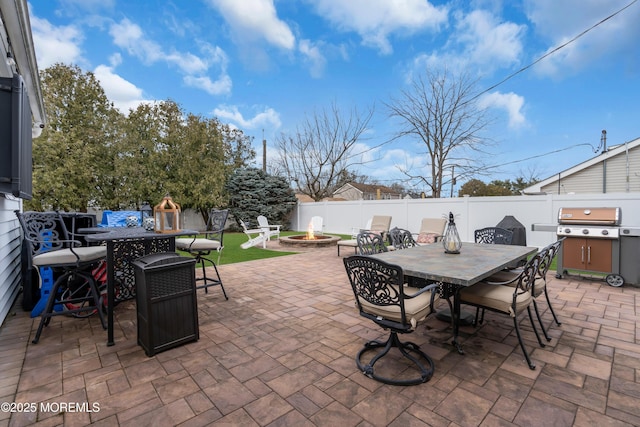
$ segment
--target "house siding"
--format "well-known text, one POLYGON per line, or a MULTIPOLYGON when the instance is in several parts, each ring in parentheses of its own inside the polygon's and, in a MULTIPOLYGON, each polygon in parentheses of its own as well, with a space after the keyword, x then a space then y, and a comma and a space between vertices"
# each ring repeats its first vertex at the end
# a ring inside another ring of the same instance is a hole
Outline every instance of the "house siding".
POLYGON ((20 265, 20 244, 21 240, 20 231, 20 227, 16 216, 13 210, 20 209, 21 204, 20 201, 0 196, 0 324, 3 323, 19 293, 21 284, 20 265))
POLYGON ((640 192, 640 145, 628 150, 628 155, 625 151, 564 177, 560 173, 560 182, 557 180, 541 187, 541 191, 552 194, 565 194, 574 193, 578 194, 593 193, 640 192), (603 169, 606 160, 606 177, 603 169))

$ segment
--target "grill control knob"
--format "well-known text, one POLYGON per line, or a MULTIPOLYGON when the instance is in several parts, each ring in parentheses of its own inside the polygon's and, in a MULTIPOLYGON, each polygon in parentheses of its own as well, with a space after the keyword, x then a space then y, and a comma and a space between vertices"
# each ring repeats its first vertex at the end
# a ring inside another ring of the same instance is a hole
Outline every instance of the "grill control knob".
POLYGON ((571 233, 571 229, 569 228, 565 228, 565 233, 569 234, 571 233))
POLYGON ((601 234, 607 236, 609 233, 609 231, 605 229, 603 230, 602 230, 601 234))
POLYGON ((586 229, 586 228, 582 230, 582 234, 587 235, 589 234, 589 229, 586 229))

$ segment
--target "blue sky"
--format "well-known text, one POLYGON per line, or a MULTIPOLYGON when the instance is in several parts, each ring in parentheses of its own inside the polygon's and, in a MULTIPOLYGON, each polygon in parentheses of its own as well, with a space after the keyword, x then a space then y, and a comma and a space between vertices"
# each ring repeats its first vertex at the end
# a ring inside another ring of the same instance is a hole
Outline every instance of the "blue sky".
MULTIPOLYGON (((408 87, 409 77, 436 65, 468 72, 479 79, 478 89, 484 91, 627 5, 631 6, 571 43, 488 92, 479 99, 495 120, 484 136, 495 141, 485 162, 495 167, 492 177, 479 177, 484 180, 536 176, 543 179, 596 155, 602 130, 606 128, 608 147, 640 137, 638 98, 640 87, 640 3, 635 0, 478 0, 474 1, 374 0, 35 0, 29 2, 31 23, 39 68, 43 69, 61 61, 95 73, 110 100, 125 113, 142 102, 171 99, 179 103, 185 111, 219 119, 238 127, 255 139, 256 165, 261 167, 263 134, 267 142, 269 163, 275 154, 274 138, 281 133, 292 133, 305 117, 334 103, 344 110, 375 107, 375 113, 359 151, 387 142, 397 128, 383 105, 408 87)), ((401 140, 367 151, 366 158, 375 160, 360 167, 359 172, 386 184, 404 178, 397 166, 419 171, 426 161, 423 147, 415 141, 401 140)))

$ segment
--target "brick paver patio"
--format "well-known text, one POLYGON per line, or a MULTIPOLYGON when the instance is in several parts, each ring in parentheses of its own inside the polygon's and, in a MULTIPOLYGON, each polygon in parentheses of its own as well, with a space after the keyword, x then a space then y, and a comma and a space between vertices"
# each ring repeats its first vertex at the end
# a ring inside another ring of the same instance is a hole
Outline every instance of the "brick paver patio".
MULTIPOLYGON (((0 426, 43 425, 195 426, 216 425, 251 426, 571 426, 640 426, 640 289, 631 287, 612 288, 600 281, 549 278, 550 293, 563 325, 550 327, 552 341, 544 348, 539 347, 525 315, 520 323, 537 369, 527 369, 509 318, 488 313, 481 328, 462 327, 461 339, 466 355, 458 355, 449 343, 450 327, 434 317, 408 337, 434 358, 437 370, 429 383, 408 387, 387 386, 371 380, 358 371, 353 358, 366 339, 386 338, 386 333, 357 314, 342 262, 332 247, 289 256, 221 266, 220 273, 230 299, 225 301, 219 289, 198 290, 200 340, 148 357, 136 341, 136 305, 131 301, 116 306, 116 346, 106 347, 106 334, 95 317, 88 320, 57 316, 44 331, 37 346, 30 343, 38 322, 17 306, 0 329, 0 402, 34 403, 36 412, 0 412, 0 426)), ((552 319, 544 300, 539 301, 547 325, 552 319)))

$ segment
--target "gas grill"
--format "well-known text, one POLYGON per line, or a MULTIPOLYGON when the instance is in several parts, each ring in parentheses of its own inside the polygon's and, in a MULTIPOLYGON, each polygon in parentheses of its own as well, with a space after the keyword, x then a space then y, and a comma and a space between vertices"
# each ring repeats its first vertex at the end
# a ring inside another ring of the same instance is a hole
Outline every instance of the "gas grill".
POLYGON ((562 250, 558 252, 557 265, 558 278, 567 273, 567 270, 573 270, 606 274, 606 282, 613 286, 620 286, 624 283, 624 279, 620 274, 620 236, 621 208, 596 207, 598 208, 559 208, 557 232, 559 238, 565 237, 562 246, 562 250))

